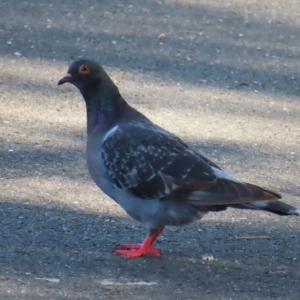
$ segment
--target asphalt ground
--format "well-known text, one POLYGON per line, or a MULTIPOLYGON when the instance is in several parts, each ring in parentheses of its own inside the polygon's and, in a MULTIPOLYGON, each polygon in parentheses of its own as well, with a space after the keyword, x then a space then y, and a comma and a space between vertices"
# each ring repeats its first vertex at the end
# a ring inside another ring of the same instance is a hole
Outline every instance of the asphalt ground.
POLYGON ((141 242, 146 233, 145 228, 128 217, 123 210, 97 188, 90 178, 85 165, 86 120, 84 103, 76 89, 70 85, 57 86, 57 82, 67 70, 71 61, 81 57, 93 59, 102 64, 118 86, 125 99, 155 122, 178 135, 225 170, 246 181, 279 191, 286 202, 299 207, 300 138, 299 82, 300 2, 291 0, 231 1, 105 1, 30 1, 2 0, 0 4, 0 265, 0 299, 223 299, 273 299, 298 300, 300 296, 300 219, 296 217, 281 217, 263 212, 230 210, 208 215, 201 221, 188 226, 167 228, 157 242, 163 253, 161 257, 144 257, 130 260, 111 254, 118 243, 141 242), (268 236, 260 240, 236 240, 245 237, 268 236))

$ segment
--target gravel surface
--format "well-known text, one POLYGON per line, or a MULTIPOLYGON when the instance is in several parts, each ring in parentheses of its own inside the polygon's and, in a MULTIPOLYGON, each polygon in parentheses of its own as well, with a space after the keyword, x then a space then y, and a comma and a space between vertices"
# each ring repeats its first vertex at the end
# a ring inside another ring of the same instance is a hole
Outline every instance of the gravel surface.
POLYGON ((299 83, 300 57, 300 4, 298 0, 230 0, 225 2, 204 0, 129 1, 78 1, 2 0, 0 4, 0 167, 0 299, 198 299, 211 300, 275 299, 298 300, 300 296, 300 218, 275 216, 264 212, 231 210, 208 215, 200 222, 180 228, 167 228, 157 242, 164 254, 159 258, 149 256, 130 260, 112 255, 113 248, 120 242, 140 242, 144 237, 146 229, 133 221, 111 200, 100 192, 89 177, 85 163, 86 120, 84 103, 76 89, 70 85, 57 86, 57 82, 66 71, 70 62, 80 57, 92 58, 102 64, 117 84, 126 100, 157 123, 178 135, 226 170, 243 179, 281 192, 286 202, 299 206, 300 134, 299 83), (270 237, 262 240, 236 240, 237 237, 260 235, 270 237))

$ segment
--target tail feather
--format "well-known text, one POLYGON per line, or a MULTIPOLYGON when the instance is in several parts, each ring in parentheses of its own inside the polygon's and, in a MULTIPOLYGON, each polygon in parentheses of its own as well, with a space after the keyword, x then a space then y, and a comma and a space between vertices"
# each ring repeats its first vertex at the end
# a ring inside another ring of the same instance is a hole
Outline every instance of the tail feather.
POLYGON ((239 205, 243 207, 240 208, 257 209, 262 210, 274 213, 280 215, 300 215, 300 209, 298 209, 290 205, 280 201, 254 201, 256 202, 245 203, 247 204, 243 204, 239 205))
MULTIPOLYGON (((275 200, 280 199, 281 195, 275 192, 260 187, 249 183, 237 182, 225 179, 218 179, 209 186, 204 188, 193 191, 188 197, 188 199, 184 198, 183 200, 194 205, 236 205, 245 203, 247 204, 253 201, 258 202, 262 201, 275 200)), ((171 197, 180 200, 181 195, 180 190, 176 190, 176 195, 172 194, 171 197)), ((186 191, 183 189, 183 198, 186 195, 186 191)))
POLYGON ((196 186, 189 187, 191 190, 181 189, 176 189, 163 200, 171 199, 191 204, 196 207, 200 205, 199 210, 203 210, 204 205, 208 211, 218 211, 226 209, 226 207, 230 207, 242 209, 254 209, 267 211, 279 215, 300 215, 300 209, 294 207, 278 200, 282 198, 280 194, 276 192, 251 184, 243 182, 230 180, 223 178, 218 178, 217 180, 213 181, 202 187, 196 186), (190 193, 188 197, 186 195, 190 193))
POLYGON ((280 194, 273 191, 261 188, 257 186, 251 184, 247 184, 247 188, 249 188, 252 192, 255 191, 252 196, 256 196, 262 197, 259 199, 252 199, 258 201, 253 201, 246 203, 240 203, 231 207, 246 209, 251 209, 262 210, 270 212, 281 216, 286 215, 300 215, 300 209, 297 208, 278 200, 282 198, 280 194), (260 196, 257 192, 263 193, 260 196))

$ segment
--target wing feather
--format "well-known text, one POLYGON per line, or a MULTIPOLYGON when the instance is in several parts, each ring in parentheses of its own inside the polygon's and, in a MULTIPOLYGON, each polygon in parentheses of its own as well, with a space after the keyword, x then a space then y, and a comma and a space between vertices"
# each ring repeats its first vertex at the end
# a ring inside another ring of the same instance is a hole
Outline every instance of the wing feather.
POLYGON ((245 183, 224 172, 217 166, 206 158, 192 150, 181 139, 151 123, 146 124, 133 122, 120 125, 106 137, 102 145, 102 155, 108 176, 114 185, 120 189, 124 189, 129 193, 143 199, 182 201, 196 205, 226 205, 244 203, 252 201, 279 199, 279 195, 256 186, 245 183))

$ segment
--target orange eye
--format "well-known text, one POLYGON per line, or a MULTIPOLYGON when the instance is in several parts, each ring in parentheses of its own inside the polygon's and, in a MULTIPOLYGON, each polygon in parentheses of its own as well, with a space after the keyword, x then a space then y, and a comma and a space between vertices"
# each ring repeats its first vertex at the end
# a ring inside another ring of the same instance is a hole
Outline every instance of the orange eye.
POLYGON ((79 69, 79 73, 85 74, 89 73, 89 69, 87 65, 81 65, 79 69))

